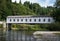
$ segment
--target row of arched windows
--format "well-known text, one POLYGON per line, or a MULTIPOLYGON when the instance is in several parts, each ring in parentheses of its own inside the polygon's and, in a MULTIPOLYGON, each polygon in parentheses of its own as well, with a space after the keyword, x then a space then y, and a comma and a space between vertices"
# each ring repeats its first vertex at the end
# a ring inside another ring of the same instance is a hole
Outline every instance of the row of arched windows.
MULTIPOLYGON (((23 22, 23 20, 25 20, 26 23, 28 20, 29 20, 30 23, 32 20, 32 19, 21 19, 17 19, 17 21, 18 23, 19 21, 23 22)), ((16 20, 16 19, 10 19, 10 23, 11 21, 15 22, 16 20)), ((41 22, 41 19, 38 19, 38 20, 38 22, 41 22)), ((34 20, 35 23, 37 20, 37 19, 33 19, 34 20)), ((43 19, 43 22, 47 21, 45 20, 47 19, 43 19)), ((52 19, 48 19, 48 22, 52 21, 50 20, 52 19)))

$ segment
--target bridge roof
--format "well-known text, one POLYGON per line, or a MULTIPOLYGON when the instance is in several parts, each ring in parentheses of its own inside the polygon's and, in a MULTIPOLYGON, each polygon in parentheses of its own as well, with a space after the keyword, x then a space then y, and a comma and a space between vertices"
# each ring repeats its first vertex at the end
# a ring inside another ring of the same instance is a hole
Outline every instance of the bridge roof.
POLYGON ((9 18, 10 17, 14 17, 12 18, 17 17, 50 17, 52 16, 40 15, 41 16, 34 15, 36 16, 30 15, 24 15, 20 16, 6 16, 9 18))

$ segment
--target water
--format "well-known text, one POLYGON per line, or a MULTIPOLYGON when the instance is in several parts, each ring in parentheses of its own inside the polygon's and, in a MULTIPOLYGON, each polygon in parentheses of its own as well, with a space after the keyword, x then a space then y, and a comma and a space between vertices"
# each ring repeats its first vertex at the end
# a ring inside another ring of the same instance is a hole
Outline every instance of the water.
POLYGON ((0 41, 5 41, 6 40, 5 35, 3 32, 3 29, 0 28, 0 41))
POLYGON ((34 38, 33 33, 36 31, 16 31, 10 30, 12 31, 4 31, 6 32, 0 31, 0 41, 60 41, 60 34, 52 35, 51 34, 46 36, 45 33, 43 36, 41 35, 40 34, 38 38, 34 38))
POLYGON ((32 33, 34 31, 30 32, 32 31, 7 31, 6 36, 6 41, 10 40, 11 41, 35 41, 35 40, 32 33))

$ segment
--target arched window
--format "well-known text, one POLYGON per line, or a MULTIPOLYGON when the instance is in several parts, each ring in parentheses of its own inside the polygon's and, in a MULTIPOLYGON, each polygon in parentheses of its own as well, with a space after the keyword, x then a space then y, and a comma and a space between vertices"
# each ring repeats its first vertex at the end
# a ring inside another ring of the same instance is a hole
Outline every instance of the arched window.
POLYGON ((10 18, 10 23, 12 21, 10 18))
POLYGON ((48 22, 50 22, 50 19, 48 19, 48 22))
POLYGON ((19 22, 19 19, 17 19, 17 22, 19 22))
POLYGON ((15 19, 12 20, 15 21, 15 19))
POLYGON ((23 19, 20 20, 23 21, 23 19))
POLYGON ((32 21, 30 18, 30 23, 32 21))
POLYGON ((43 19, 43 22, 45 22, 45 19, 43 19))
POLYGON ((39 19, 39 23, 41 20, 42 19, 39 19))
POLYGON ((24 20, 27 22, 27 19, 24 20))
POLYGON ((36 19, 34 19, 34 22, 36 22, 36 19))

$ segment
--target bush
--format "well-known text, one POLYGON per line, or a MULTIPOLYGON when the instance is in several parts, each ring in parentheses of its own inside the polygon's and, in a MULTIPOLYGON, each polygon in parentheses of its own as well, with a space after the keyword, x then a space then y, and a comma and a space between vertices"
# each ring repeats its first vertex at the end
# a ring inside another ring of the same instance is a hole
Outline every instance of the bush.
POLYGON ((0 24, 0 28, 3 28, 3 26, 4 25, 0 24))
POLYGON ((60 23, 58 22, 55 23, 51 24, 50 23, 49 27, 47 27, 48 30, 53 31, 60 31, 60 23))

